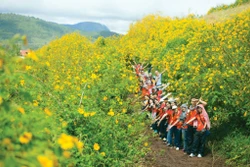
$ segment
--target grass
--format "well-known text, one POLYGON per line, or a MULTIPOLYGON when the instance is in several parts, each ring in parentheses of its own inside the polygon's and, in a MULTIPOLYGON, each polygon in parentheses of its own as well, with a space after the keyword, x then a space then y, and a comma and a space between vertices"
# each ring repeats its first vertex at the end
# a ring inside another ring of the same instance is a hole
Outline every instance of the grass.
POLYGON ((201 18, 204 19, 206 22, 211 23, 222 22, 231 18, 245 10, 250 9, 250 3, 246 3, 248 4, 244 4, 240 6, 237 6, 237 7, 224 10, 216 12, 206 15, 203 17, 201 18))

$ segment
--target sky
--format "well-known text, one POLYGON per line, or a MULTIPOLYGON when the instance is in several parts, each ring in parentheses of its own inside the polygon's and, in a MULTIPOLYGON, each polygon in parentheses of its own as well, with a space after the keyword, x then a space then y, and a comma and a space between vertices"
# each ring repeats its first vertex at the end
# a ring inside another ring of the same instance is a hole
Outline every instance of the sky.
POLYGON ((0 0, 0 13, 14 13, 28 16, 32 16, 48 21, 50 21, 62 24, 73 24, 86 21, 98 22, 107 26, 110 30, 118 33, 125 34, 129 29, 130 24, 135 22, 150 14, 159 14, 163 16, 178 17, 182 17, 187 15, 191 13, 199 15, 204 15, 212 7, 223 4, 230 4, 235 2, 235 0, 0 0))

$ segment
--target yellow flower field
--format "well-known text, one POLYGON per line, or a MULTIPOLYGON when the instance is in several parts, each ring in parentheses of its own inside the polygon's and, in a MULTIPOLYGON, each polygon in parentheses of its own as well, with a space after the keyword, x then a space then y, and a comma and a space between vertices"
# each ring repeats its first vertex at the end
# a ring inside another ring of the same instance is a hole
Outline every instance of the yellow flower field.
MULTIPOLYGON (((249 111, 250 105, 250 62, 249 49, 250 9, 223 23, 210 24, 191 15, 185 18, 171 18, 158 15, 150 15, 145 17, 131 26, 129 32, 124 36, 105 38, 100 37, 94 42, 77 33, 68 34, 59 39, 55 40, 36 51, 32 51, 26 59, 18 59, 16 56, 15 43, 7 47, 0 46, 0 106, 1 116, 0 123, 1 127, 0 144, 0 166, 121 166, 132 166, 145 155, 150 145, 142 134, 146 127, 144 114, 139 114, 140 103, 133 103, 133 95, 137 96, 139 85, 136 77, 131 68, 133 61, 153 64, 154 70, 167 70, 163 77, 163 83, 171 82, 167 91, 180 98, 180 102, 187 102, 193 97, 201 97, 208 102, 208 113, 212 119, 212 125, 215 129, 227 122, 233 127, 244 126, 249 131, 250 121, 249 111)), ((241 156, 247 157, 248 152, 243 152, 241 156)))

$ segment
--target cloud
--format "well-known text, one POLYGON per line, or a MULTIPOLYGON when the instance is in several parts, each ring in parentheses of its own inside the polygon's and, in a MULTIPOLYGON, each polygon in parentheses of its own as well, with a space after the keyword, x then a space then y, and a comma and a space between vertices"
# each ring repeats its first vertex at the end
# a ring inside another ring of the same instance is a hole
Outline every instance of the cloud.
POLYGON ((21 14, 26 15, 37 17, 45 20, 60 23, 71 23, 71 24, 84 21, 90 21, 99 22, 106 25, 113 31, 121 33, 126 33, 128 30, 130 24, 135 21, 140 19, 149 14, 160 13, 164 16, 184 16, 191 13, 202 15, 206 13, 210 8, 222 4, 227 4, 234 3, 235 0, 170 0, 125 0, 121 1, 115 0, 50 0, 22 0, 22 3, 18 0, 2 0, 0 8, 0 12, 4 12, 21 14))

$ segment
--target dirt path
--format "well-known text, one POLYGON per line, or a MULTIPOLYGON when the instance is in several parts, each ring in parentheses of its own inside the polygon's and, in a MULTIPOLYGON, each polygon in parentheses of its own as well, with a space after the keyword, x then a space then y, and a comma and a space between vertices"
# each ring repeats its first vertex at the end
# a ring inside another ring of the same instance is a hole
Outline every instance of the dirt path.
POLYGON ((195 157, 192 158, 185 154, 181 150, 177 151, 173 148, 171 147, 167 147, 165 143, 156 135, 153 135, 153 132, 150 130, 148 130, 149 136, 150 136, 149 141, 151 149, 151 150, 146 156, 144 161, 142 165, 144 167, 227 167, 222 159, 218 159, 218 158, 214 159, 211 153, 207 154, 206 156, 201 158, 195 157))

